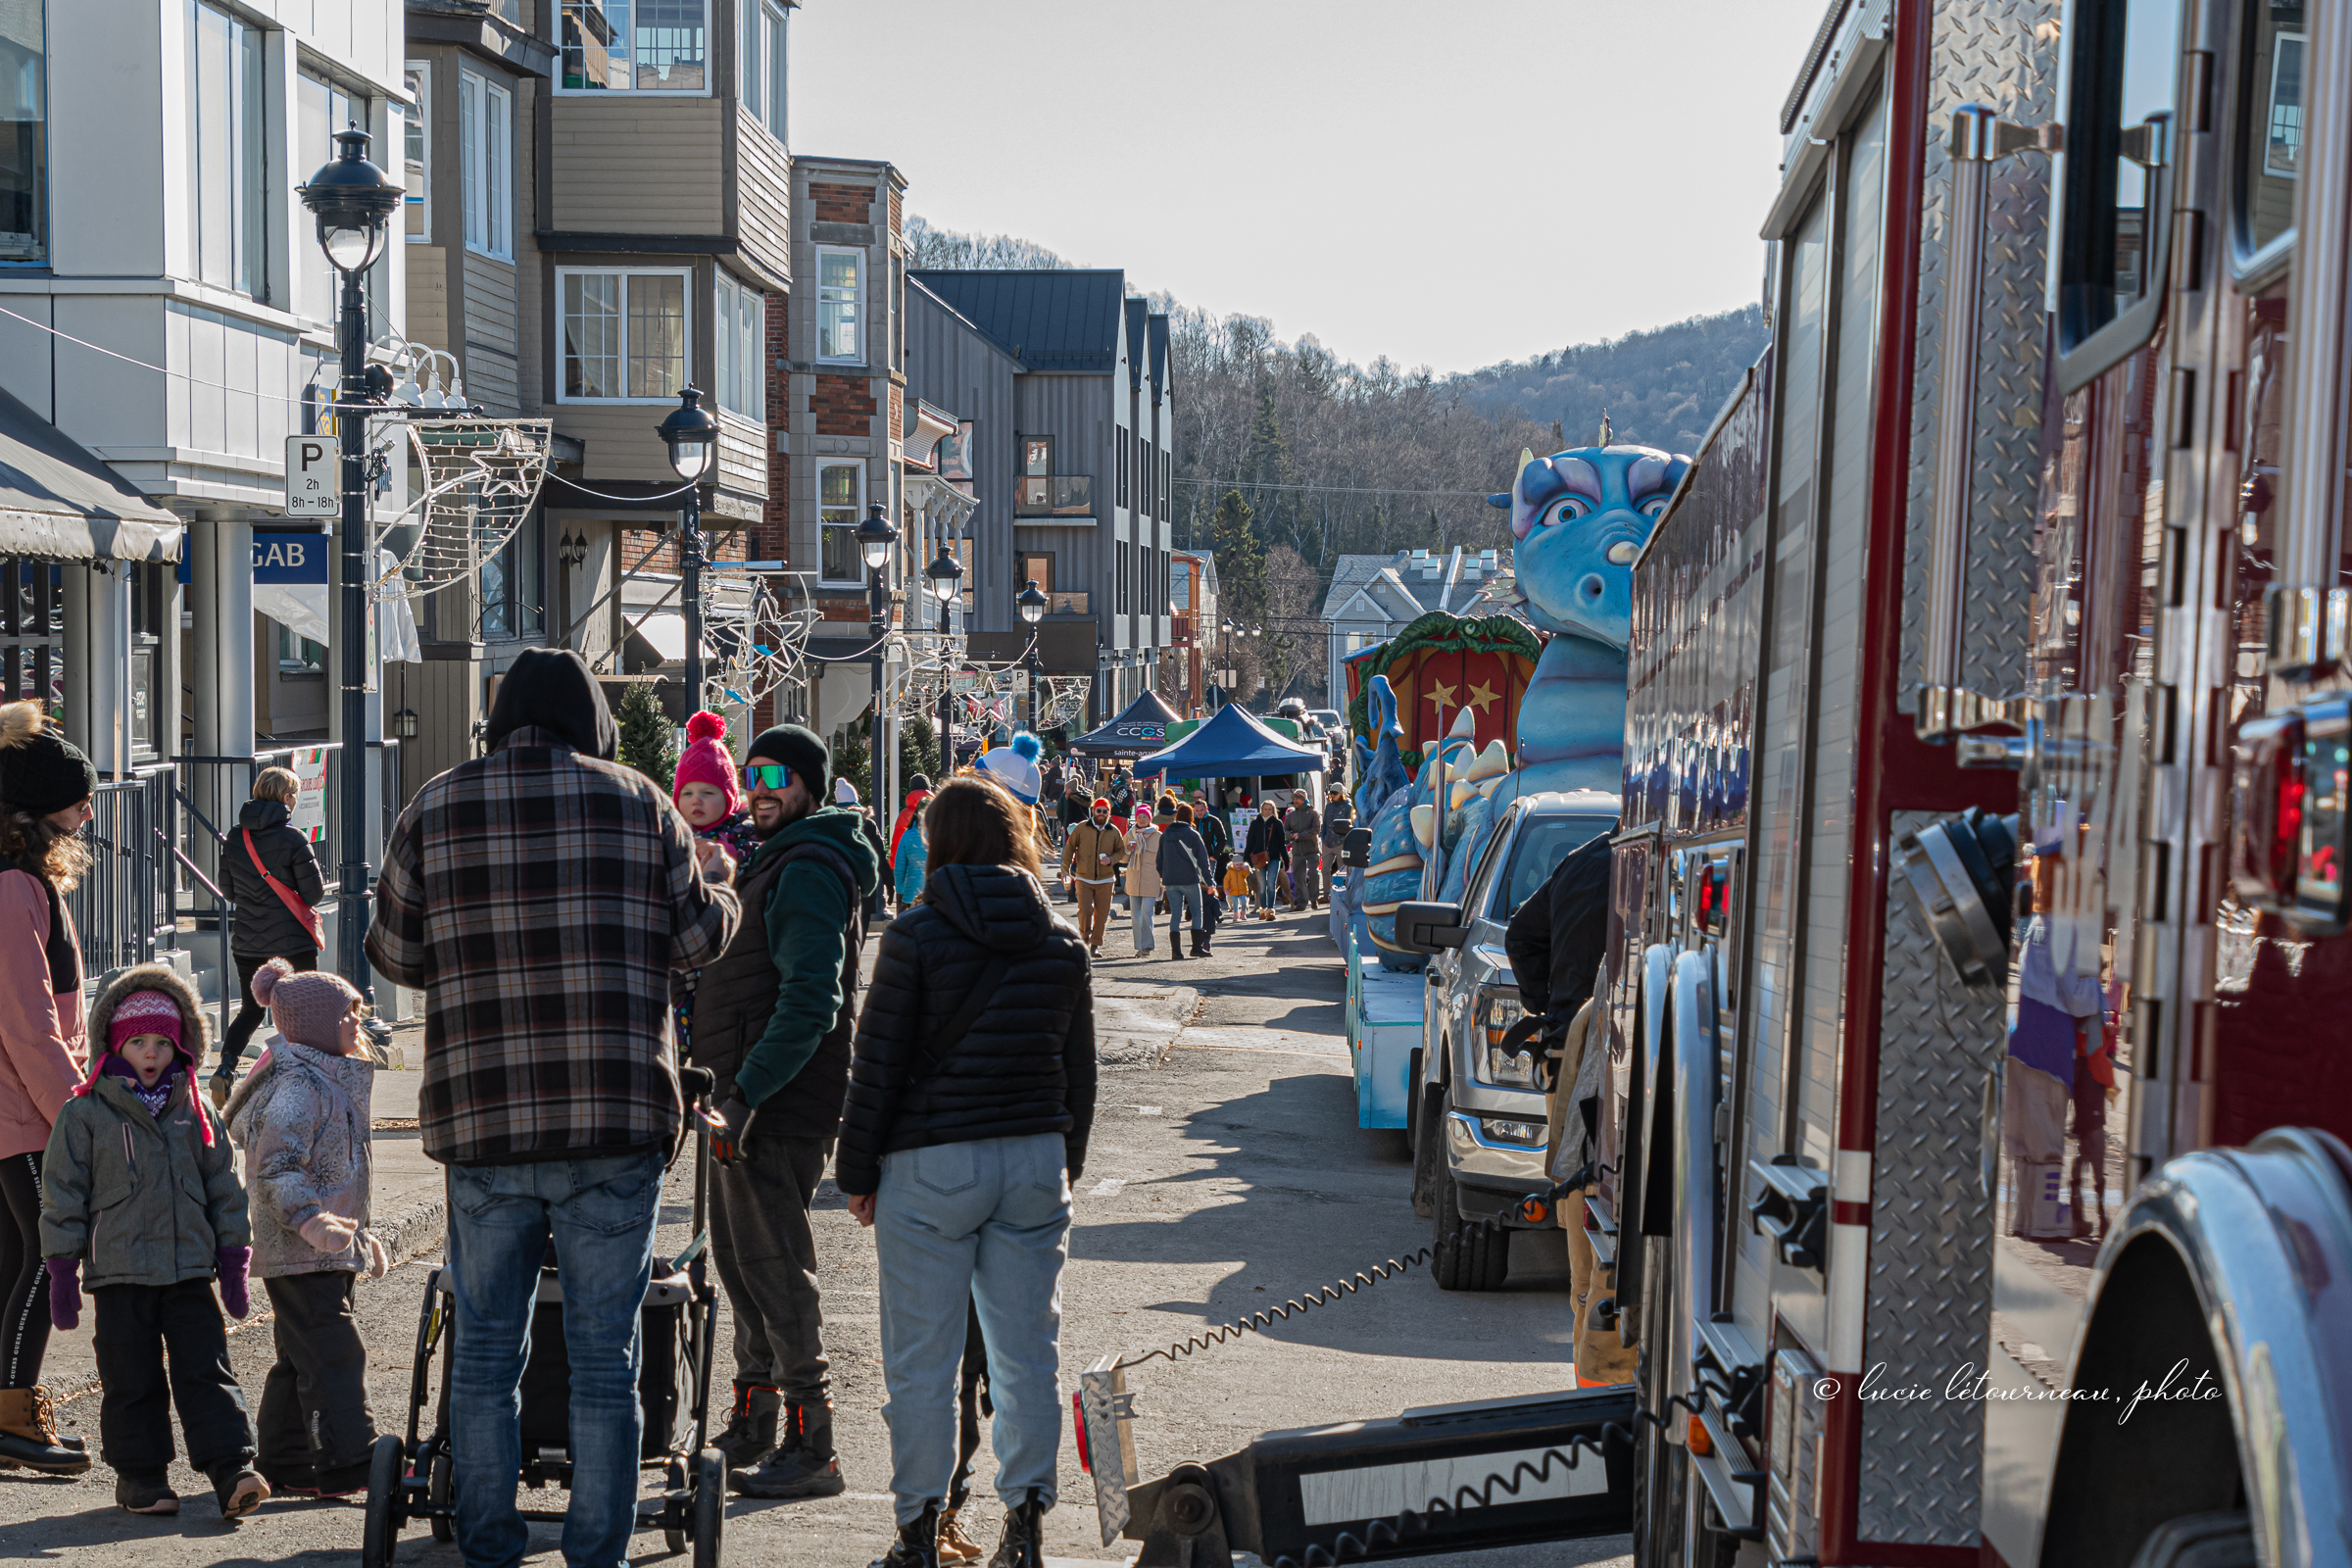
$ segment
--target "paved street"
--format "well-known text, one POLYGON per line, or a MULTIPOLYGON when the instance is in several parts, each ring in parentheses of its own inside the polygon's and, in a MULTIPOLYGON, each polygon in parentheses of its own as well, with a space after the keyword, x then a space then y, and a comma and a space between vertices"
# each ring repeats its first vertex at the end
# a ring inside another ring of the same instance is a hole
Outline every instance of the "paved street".
MULTIPOLYGON (((1064 1301, 1064 1383, 1102 1353, 1162 1346, 1424 1243, 1429 1226, 1409 1212, 1401 1135, 1358 1131, 1341 1023, 1344 976, 1319 912, 1226 932, 1212 960, 1169 962, 1163 929, 1157 955, 1138 957, 1119 919, 1096 973, 1104 1077, 1089 1167, 1080 1186, 1064 1301)), ((1441 1294, 1422 1270, 1213 1350, 1135 1370, 1138 1455, 1147 1474, 1235 1449, 1267 1429, 1558 1388, 1563 1377, 1566 1263, 1550 1235, 1520 1235, 1509 1289, 1491 1298, 1441 1294)), ((879 1553, 891 1526, 873 1247, 827 1185, 817 1219, 848 1495, 818 1502, 730 1504, 728 1559, 855 1568, 879 1553)), ((223 1525, 200 1477, 181 1467, 173 1480, 188 1501, 176 1521, 135 1520, 111 1506, 112 1473, 101 1466, 76 1483, 0 1477, 0 1560, 69 1559, 78 1566, 356 1562, 362 1512, 355 1503, 273 1503, 238 1527, 223 1525)), ((438 1170, 418 1154, 413 1118, 416 1073, 383 1074, 377 1098, 378 1217, 399 1223, 411 1260, 359 1292, 379 1423, 404 1418, 421 1287, 440 1241, 438 1170)), ((1049 1550, 1060 1559, 1117 1559, 1136 1548, 1101 1545, 1088 1485, 1065 1439, 1061 1507, 1049 1517, 1049 1550)), ((97 1445, 97 1406, 86 1327, 55 1340, 48 1380, 66 1401, 61 1425, 97 1445)), ((1621 1539, 1478 1554, 1482 1568, 1631 1562, 1621 1539)), ((258 1320, 230 1337, 240 1380, 256 1398, 272 1351, 258 1320)), ((671 1175, 662 1245, 684 1243, 692 1174, 684 1163, 671 1175)), ((412 1525, 398 1560, 455 1567, 460 1555, 412 1525)), ((534 1527, 534 1562, 560 1563, 557 1525, 534 1527)), ((992 1498, 979 1507, 973 1533, 993 1548, 1000 1513, 992 1498)), ((661 1536, 639 1536, 639 1560, 659 1558, 661 1536)))

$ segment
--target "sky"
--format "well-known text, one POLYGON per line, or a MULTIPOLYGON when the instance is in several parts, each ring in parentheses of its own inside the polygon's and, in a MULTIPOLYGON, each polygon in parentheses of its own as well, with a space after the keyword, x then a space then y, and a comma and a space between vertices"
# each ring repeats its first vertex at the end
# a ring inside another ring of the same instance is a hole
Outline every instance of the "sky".
POLYGON ((1758 227, 1778 188, 1778 116, 1826 0, 806 0, 790 22, 790 139, 795 153, 889 159, 908 180, 907 211, 945 228, 1026 237, 1082 266, 1123 268, 1131 285, 1217 313, 1265 317, 1284 340, 1310 333, 1343 359, 1459 371, 1755 302, 1763 279, 1758 227))

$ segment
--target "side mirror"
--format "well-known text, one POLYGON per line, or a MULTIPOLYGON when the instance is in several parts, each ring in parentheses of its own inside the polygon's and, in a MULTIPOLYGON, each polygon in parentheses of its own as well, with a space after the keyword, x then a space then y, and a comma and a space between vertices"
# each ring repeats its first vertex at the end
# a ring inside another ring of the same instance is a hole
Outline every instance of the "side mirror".
POLYGON ((1350 829, 1344 839, 1342 854, 1343 863, 1352 867, 1367 868, 1369 864, 1369 851, 1372 834, 1369 827, 1358 826, 1350 829))
POLYGON ((1433 955, 1443 950, 1458 949, 1465 944, 1468 933, 1459 905, 1429 902, 1406 902, 1397 906, 1396 918, 1396 943, 1407 951, 1433 955))

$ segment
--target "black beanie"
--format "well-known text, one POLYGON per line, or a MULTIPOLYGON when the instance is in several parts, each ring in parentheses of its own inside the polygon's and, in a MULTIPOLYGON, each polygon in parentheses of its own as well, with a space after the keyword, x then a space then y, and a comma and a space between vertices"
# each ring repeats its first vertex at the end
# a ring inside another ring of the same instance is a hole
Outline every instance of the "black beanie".
POLYGON ((41 816, 72 807, 94 796, 99 772, 82 751, 67 741, 36 701, 24 701, 0 706, 0 803, 41 816))
POLYGON ((550 732, 577 752, 607 760, 616 760, 619 736, 602 690, 583 659, 574 651, 531 647, 523 651, 501 678, 499 692, 485 726, 485 750, 495 750, 514 729, 533 726, 550 732))
POLYGON ((800 725, 787 723, 769 727, 754 739, 745 753, 746 764, 760 757, 787 765, 808 788, 812 810, 829 807, 831 776, 829 750, 815 733, 800 725))

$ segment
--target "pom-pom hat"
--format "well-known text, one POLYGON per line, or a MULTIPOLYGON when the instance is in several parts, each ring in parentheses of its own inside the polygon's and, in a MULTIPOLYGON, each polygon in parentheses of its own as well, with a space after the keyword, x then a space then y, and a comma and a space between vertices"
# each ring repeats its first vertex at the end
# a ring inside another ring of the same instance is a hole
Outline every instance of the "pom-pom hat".
POLYGON ((1036 807, 1042 788, 1042 772, 1038 760, 1043 745, 1034 733, 1022 731, 1015 734, 1008 746, 994 749, 982 755, 976 766, 988 776, 1005 788, 1024 806, 1036 807))
POLYGON ((133 1037, 150 1034, 167 1037, 178 1048, 183 1041, 180 1005, 176 999, 160 990, 140 990, 129 994, 119 1003, 111 1017, 108 1033, 108 1050, 118 1053, 133 1037))
POLYGON ((675 768, 672 800, 689 783, 709 784, 719 789, 724 797, 725 814, 731 816, 744 808, 744 799, 734 759, 724 743, 728 725, 721 715, 705 710, 692 714, 685 727, 689 742, 675 768))
POLYGON ((341 1020, 361 998, 357 990, 338 975, 323 971, 299 972, 283 957, 273 958, 255 974, 251 988, 256 1002, 270 1009, 276 1029, 287 1041, 330 1054, 338 1053, 337 1031, 341 1020))

